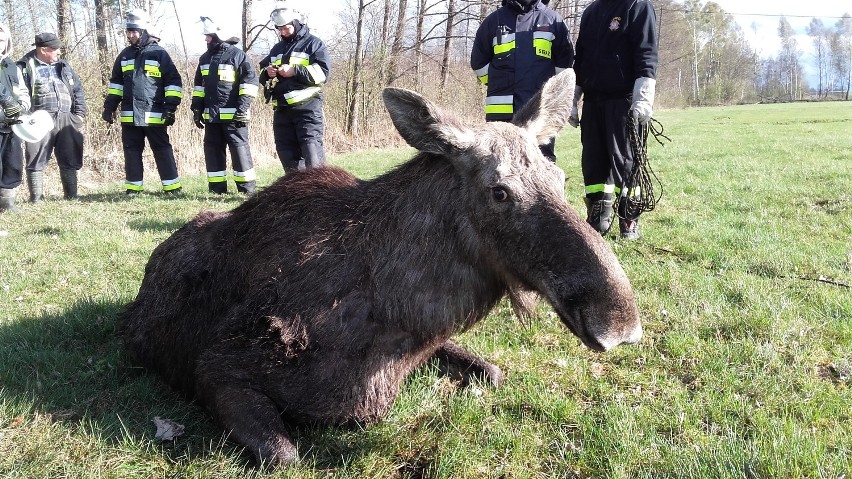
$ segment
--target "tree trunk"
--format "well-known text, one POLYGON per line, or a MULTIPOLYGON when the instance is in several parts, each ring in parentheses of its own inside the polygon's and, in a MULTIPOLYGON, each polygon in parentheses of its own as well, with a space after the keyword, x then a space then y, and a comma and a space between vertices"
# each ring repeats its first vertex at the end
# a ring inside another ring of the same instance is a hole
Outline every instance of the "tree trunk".
POLYGON ((398 77, 398 71, 402 53, 403 43, 403 38, 405 30, 407 4, 407 0, 399 0, 397 20, 395 28, 393 43, 392 44, 389 65, 386 80, 387 85, 392 84, 398 77))
POLYGON ((423 37, 425 16, 427 8, 427 0, 417 0, 417 21, 415 35, 415 76, 417 89, 420 89, 421 83, 423 47, 424 41, 423 37))
POLYGON ((450 65, 450 53, 452 46, 452 39, 454 27, 455 15, 455 0, 448 0, 447 5, 447 22, 443 53, 441 64, 441 69, 440 90, 444 89, 448 81, 450 65))
POLYGON ((253 0, 243 0, 242 18, 241 39, 244 50, 248 51, 252 46, 249 42, 249 37, 252 21, 251 11, 253 4, 253 0))
POLYGON ((95 20, 96 40, 98 56, 101 73, 101 79, 104 84, 108 83, 112 61, 108 57, 108 48, 106 27, 105 0, 94 0, 95 8, 95 20))
MULTIPOLYGON (((70 0, 57 0, 57 35, 66 47, 69 46, 69 28, 72 23, 72 19, 70 15, 70 0)), ((65 51, 71 51, 67 47, 65 51)))
POLYGON ((351 135, 359 130, 360 100, 361 72, 361 61, 363 45, 363 26, 366 7, 364 0, 359 0, 358 5, 356 28, 356 43, 353 62, 353 66, 349 88, 349 107, 347 112, 346 133, 351 135))

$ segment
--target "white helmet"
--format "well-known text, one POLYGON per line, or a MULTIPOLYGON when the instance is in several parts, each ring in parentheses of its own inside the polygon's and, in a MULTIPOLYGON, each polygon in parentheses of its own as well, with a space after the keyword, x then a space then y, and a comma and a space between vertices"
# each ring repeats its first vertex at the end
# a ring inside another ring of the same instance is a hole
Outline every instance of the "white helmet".
POLYGON ((304 18, 300 11, 284 6, 284 3, 279 3, 273 11, 271 12, 270 17, 276 27, 288 24, 297 19, 300 23, 304 23, 304 18))
POLYGON ((31 113, 19 115, 20 122, 12 125, 11 127, 15 135, 22 140, 29 143, 35 143, 41 141, 54 127, 54 122, 51 114, 44 110, 37 110, 31 113))
POLYGON ((201 16, 200 21, 202 24, 202 33, 205 35, 215 35, 222 40, 228 39, 238 35, 232 35, 219 26, 209 17, 205 16, 201 16))
POLYGON ((130 30, 148 30, 150 25, 148 14, 143 9, 135 8, 128 11, 126 15, 125 25, 125 29, 130 30))

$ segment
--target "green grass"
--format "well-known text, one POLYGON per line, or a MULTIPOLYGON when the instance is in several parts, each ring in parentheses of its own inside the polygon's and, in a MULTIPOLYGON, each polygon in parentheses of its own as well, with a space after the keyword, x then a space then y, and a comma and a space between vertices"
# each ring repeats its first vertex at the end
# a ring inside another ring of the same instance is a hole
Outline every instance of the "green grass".
MULTIPOLYGON (((127 363, 114 332, 116 312, 136 294, 150 250, 201 209, 232 209, 239 197, 209 198, 202 178, 185 178, 187 194, 176 200, 153 194, 127 199, 114 184, 74 202, 55 201, 23 206, 21 214, 0 214, 0 275, 0 478, 106 477, 459 478, 835 478, 852 476, 852 197, 852 113, 847 102, 727 107, 658 112, 672 143, 649 146, 652 164, 665 186, 658 209, 642 218, 643 239, 636 243, 610 242, 634 284, 646 332, 643 342, 600 355, 583 348, 545 307, 534 320, 520 323, 505 303, 459 341, 494 361, 508 373, 504 385, 497 391, 478 384, 463 390, 427 366, 409 378, 387 420, 364 430, 315 427, 299 430, 301 463, 276 471, 257 470, 238 446, 228 441, 204 412, 127 363), (186 426, 186 435, 171 443, 154 440, 153 416, 167 417, 186 426)), ((352 153, 331 159, 359 176, 372 177, 409 157, 411 149, 352 153)), ((578 131, 568 128, 556 143, 560 165, 568 172, 567 197, 582 212, 578 131)), ((281 169, 261 170, 261 184, 269 184, 281 169)))

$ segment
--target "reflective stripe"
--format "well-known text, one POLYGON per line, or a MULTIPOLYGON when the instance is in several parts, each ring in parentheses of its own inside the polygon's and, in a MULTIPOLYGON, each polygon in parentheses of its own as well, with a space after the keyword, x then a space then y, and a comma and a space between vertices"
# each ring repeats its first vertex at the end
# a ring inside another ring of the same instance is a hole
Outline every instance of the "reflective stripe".
POLYGON ((234 181, 238 183, 242 183, 256 180, 256 174, 254 168, 252 168, 244 172, 242 172, 235 170, 233 171, 234 181))
POLYGON ((164 93, 165 97, 173 97, 182 98, 183 94, 181 86, 173 85, 169 85, 164 88, 164 93))
POLYGON ((237 110, 236 108, 220 108, 219 111, 219 118, 223 120, 229 120, 233 119, 235 114, 237 110))
POLYGON ((602 193, 614 194, 616 190, 616 186, 613 184, 595 184, 591 185, 586 185, 585 190, 585 194, 602 193))
POLYGON ((306 68, 309 76, 313 84, 318 85, 323 84, 326 80, 326 76, 322 69, 318 64, 314 63, 307 66, 306 68))
POLYGON ((239 88, 239 95, 243 95, 251 97, 256 97, 259 89, 258 85, 251 84, 247 83, 242 83, 239 88))
POLYGON ((125 60, 121 61, 121 68, 122 72, 132 71, 135 67, 135 60, 133 59, 128 59, 130 60, 125 60))
POLYGON ((547 40, 551 42, 555 40, 556 37, 554 33, 550 32, 540 31, 537 31, 533 32, 533 38, 536 39, 543 39, 547 40))
POLYGON ((138 191, 143 191, 144 189, 143 185, 143 181, 132 181, 126 180, 125 183, 125 187, 127 190, 138 191))
POLYGON ((506 95, 502 96, 490 96, 486 97, 485 106, 485 110, 486 114, 513 114, 513 102, 514 98, 513 95, 506 95))
POLYGON ((134 115, 133 111, 121 111, 120 114, 120 122, 123 123, 133 123, 134 119, 134 115))
POLYGON ((291 65, 301 65, 306 66, 309 64, 310 58, 309 54, 304 52, 292 52, 287 62, 291 65))
POLYGON ((489 68, 490 64, 486 64, 485 66, 481 68, 474 71, 477 76, 479 80, 482 84, 487 85, 488 83, 488 76, 489 68))
POLYGON ((107 95, 113 94, 111 95, 123 96, 123 92, 124 88, 123 84, 110 83, 109 86, 107 95))
POLYGON ((321 91, 321 87, 312 87, 300 90, 296 90, 289 92, 284 95, 286 101, 288 105, 291 105, 303 102, 317 95, 321 91))
POLYGON ((209 69, 210 65, 208 64, 203 64, 205 65, 200 65, 200 72, 203 78, 209 74, 209 69))
POLYGON ((552 56, 552 42, 548 40, 542 39, 534 39, 533 43, 536 55, 541 57, 550 59, 552 56))
POLYGON ((168 180, 162 180, 162 187, 163 191, 169 191, 181 188, 181 185, 179 177, 174 179, 168 180))
POLYGON ((220 81, 231 82, 236 82, 236 72, 233 65, 224 65, 220 64, 218 68, 218 76, 220 81))
POLYGON ((143 69, 146 75, 153 78, 161 78, 162 74, 160 68, 160 63, 155 60, 146 60, 143 69))
POLYGON ((195 86, 193 90, 192 97, 204 98, 206 95, 205 91, 203 86, 195 86))
POLYGON ((227 175, 226 171, 222 171, 210 172, 208 170, 207 174, 209 183, 221 183, 227 181, 227 175))
POLYGON ((282 64, 283 60, 283 54, 280 54, 270 58, 270 65, 279 66, 282 64))
POLYGON ((515 34, 513 33, 511 34, 507 34, 500 37, 494 37, 492 41, 493 47, 493 51, 494 55, 509 52, 515 48, 515 34))

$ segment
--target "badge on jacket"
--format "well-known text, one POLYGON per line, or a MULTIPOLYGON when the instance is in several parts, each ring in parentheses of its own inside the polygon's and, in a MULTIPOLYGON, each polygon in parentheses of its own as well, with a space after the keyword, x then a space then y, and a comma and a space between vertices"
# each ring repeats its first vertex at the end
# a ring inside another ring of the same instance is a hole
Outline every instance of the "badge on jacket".
POLYGON ((618 30, 620 27, 621 17, 613 17, 609 25, 609 30, 614 31, 618 30))

